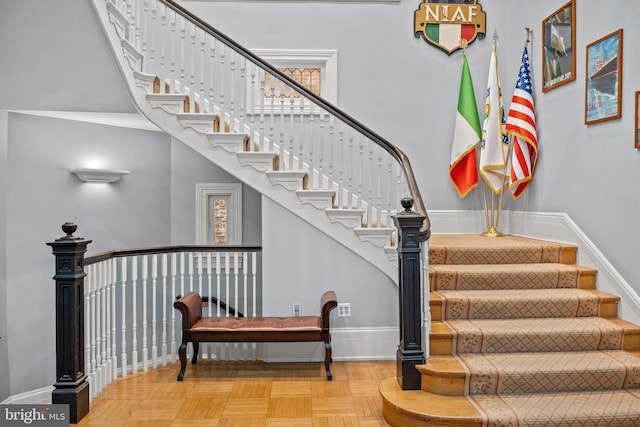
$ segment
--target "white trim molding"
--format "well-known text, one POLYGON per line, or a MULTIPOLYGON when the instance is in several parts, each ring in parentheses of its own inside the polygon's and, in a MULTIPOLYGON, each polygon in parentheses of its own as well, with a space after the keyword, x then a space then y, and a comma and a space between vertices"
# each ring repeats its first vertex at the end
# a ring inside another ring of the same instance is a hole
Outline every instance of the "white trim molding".
MULTIPOLYGON (((338 361, 391 360, 395 359, 398 346, 399 334, 399 327, 374 327, 372 328, 331 328, 332 359, 338 361)), ((324 361, 324 345, 320 343, 311 343, 263 343, 263 361, 268 362, 324 361)))
POLYGON ((242 184, 238 183, 198 183, 196 186, 196 244, 201 245, 213 245, 214 243, 209 240, 208 233, 209 228, 208 224, 209 214, 209 200, 212 198, 223 198, 228 200, 228 232, 226 245, 242 245, 242 184))
MULTIPOLYGON (((337 106, 338 85, 337 80, 337 58, 338 54, 336 50, 300 49, 252 49, 253 53, 270 63, 277 68, 320 68, 320 96, 337 106)), ((246 104, 248 113, 259 113, 261 109, 265 113, 278 113, 282 110, 279 101, 272 107, 270 102, 260 103, 260 83, 252 84, 251 79, 247 79, 247 97, 246 104)), ((299 98, 294 101, 294 114, 300 114, 300 102, 299 98)), ((290 107, 289 101, 285 100, 285 113, 290 107)), ((303 113, 309 114, 308 106, 303 113)))

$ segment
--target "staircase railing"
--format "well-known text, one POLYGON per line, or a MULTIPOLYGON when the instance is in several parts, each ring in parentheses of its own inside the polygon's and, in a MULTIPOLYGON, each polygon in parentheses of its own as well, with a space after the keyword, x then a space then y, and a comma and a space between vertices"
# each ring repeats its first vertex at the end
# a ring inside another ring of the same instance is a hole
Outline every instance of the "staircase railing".
MULTIPOLYGON (((90 384, 90 398, 94 397, 107 385, 119 375, 123 376, 176 361, 177 349, 180 339, 180 321, 173 307, 174 298, 194 290, 207 299, 202 312, 208 316, 232 317, 241 315, 256 316, 261 315, 262 275, 261 247, 172 246, 168 247, 111 251, 85 258, 84 303, 84 371, 90 384)), ((208 344, 201 346, 201 357, 220 360, 255 359, 259 357, 255 343, 243 344, 208 344)))
POLYGON ((370 228, 393 227, 391 216, 398 211, 397 202, 407 195, 415 200, 415 210, 426 217, 420 235, 424 241, 429 237, 429 219, 409 159, 400 149, 358 121, 217 30, 203 20, 171 0, 105 0, 110 8, 123 19, 111 19, 123 38, 142 58, 129 54, 130 61, 141 61, 143 74, 155 80, 155 92, 167 94, 187 94, 184 109, 189 114, 209 114, 217 116, 216 130, 222 132, 247 134, 251 141, 245 144, 245 151, 276 153, 273 170, 282 173, 302 173, 306 175, 306 189, 335 192, 334 207, 362 210, 362 226, 370 228))

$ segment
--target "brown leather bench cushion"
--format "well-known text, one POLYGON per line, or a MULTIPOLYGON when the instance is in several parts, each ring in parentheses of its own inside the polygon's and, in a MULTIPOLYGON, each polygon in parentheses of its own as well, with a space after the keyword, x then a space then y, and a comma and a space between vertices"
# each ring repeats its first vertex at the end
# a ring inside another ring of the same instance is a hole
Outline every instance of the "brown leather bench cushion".
POLYGON ((321 331, 322 327, 321 318, 318 316, 301 316, 299 317, 246 317, 241 318, 229 317, 206 317, 199 320, 192 326, 191 333, 220 331, 239 332, 282 332, 307 331, 321 331))

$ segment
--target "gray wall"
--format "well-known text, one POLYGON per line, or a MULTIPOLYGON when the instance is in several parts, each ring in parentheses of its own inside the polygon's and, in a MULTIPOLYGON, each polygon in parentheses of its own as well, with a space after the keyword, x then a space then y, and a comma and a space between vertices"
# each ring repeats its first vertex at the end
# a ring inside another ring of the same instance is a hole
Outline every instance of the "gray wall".
POLYGON ((7 337, 8 327, 8 321, 6 313, 8 304, 7 299, 7 276, 6 263, 7 245, 6 232, 7 228, 6 215, 7 169, 7 127, 8 113, 4 111, 0 111, 0 225, 0 304, 0 348, 0 402, 9 395, 10 385, 8 355, 8 341, 7 337))
MULTIPOLYGON (((172 139, 171 146, 171 168, 172 172, 171 189, 172 198, 171 211, 171 240, 173 245, 186 244, 193 244, 196 240, 196 231, 194 219, 196 215, 196 193, 194 183, 238 183, 237 179, 214 165, 207 159, 199 155, 189 147, 177 140, 172 139)), ((243 185, 242 190, 242 200, 243 216, 242 220, 243 238, 242 244, 249 246, 259 246, 261 242, 262 211, 260 194, 250 187, 243 185)))
MULTIPOLYGON (((579 0, 577 6, 576 81, 542 94, 541 21, 567 1, 540 2, 525 0, 486 0, 480 2, 487 15, 487 36, 466 49, 480 112, 483 108, 493 34, 496 29, 499 36, 499 69, 505 107, 509 107, 522 54, 526 26, 533 30, 531 50, 540 153, 534 181, 525 195, 514 201, 507 197, 504 208, 519 211, 566 212, 597 246, 635 291, 640 291, 640 272, 637 268, 637 254, 640 250, 640 224, 637 218, 640 203, 635 186, 640 180, 640 151, 634 148, 634 92, 640 89, 639 70, 640 29, 636 21, 640 5, 626 0, 614 0, 604 3, 594 0, 579 0), (623 27, 623 82, 621 119, 588 126, 584 125, 585 46, 623 27)), ((483 204, 480 190, 460 201, 449 179, 448 167, 462 61, 460 51, 449 56, 413 35, 413 14, 420 1, 380 2, 340 2, 186 1, 182 4, 226 34, 249 48, 338 49, 338 105, 405 151, 411 159, 428 209, 482 210, 483 204)))
MULTIPOLYGON (((195 182, 237 182, 193 151, 161 132, 128 128, 17 113, 3 113, 0 122, 0 135, 8 135, 0 140, 0 159, 6 178, 0 187, 2 216, 6 215, 0 237, 4 247, 0 262, 0 299, 4 306, 0 323, 0 376, 1 382, 0 401, 17 394, 51 385, 55 380, 55 346, 54 263, 50 248, 44 244, 64 235, 60 227, 66 220, 78 223, 77 235, 93 240, 88 249, 88 255, 112 249, 195 243, 195 182), (74 168, 91 166, 130 170, 131 174, 110 185, 82 183, 69 171, 74 168), (171 226, 180 223, 184 231, 175 232, 171 226)), ((244 217, 245 241, 257 245, 261 240, 260 195, 250 189, 243 192, 249 212, 244 217)))

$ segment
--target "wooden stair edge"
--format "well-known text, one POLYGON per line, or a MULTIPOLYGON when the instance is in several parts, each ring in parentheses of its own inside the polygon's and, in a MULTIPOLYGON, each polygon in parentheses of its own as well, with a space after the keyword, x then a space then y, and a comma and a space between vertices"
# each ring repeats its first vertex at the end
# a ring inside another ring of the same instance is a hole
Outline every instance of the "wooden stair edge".
POLYGON ((393 426, 440 427, 482 427, 482 417, 467 398, 463 396, 443 396, 420 390, 402 390, 394 377, 382 381, 379 387, 379 392, 383 401, 383 415, 386 421, 393 426))
POLYGON ((437 356, 430 356, 423 365, 417 365, 416 368, 421 374, 421 387, 423 391, 439 395, 452 396, 464 396, 465 392, 465 385, 466 371, 456 358, 451 355, 441 355, 437 356))

